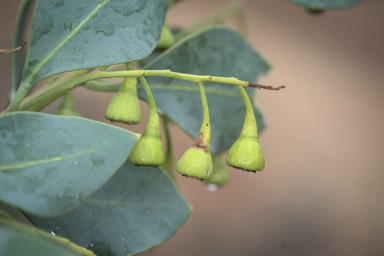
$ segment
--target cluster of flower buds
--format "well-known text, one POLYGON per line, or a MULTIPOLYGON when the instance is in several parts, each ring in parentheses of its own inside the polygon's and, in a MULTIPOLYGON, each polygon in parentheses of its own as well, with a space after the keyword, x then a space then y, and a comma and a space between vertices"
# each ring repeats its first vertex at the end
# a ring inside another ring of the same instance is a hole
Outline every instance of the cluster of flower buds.
MULTIPOLYGON (((208 106, 203 83, 199 81, 198 85, 201 95, 203 111, 203 122, 198 136, 192 147, 187 150, 177 163, 176 168, 177 172, 185 176, 202 180, 207 184, 219 187, 222 186, 228 182, 229 176, 221 161, 220 156, 211 157, 210 137, 211 139, 211 127, 208 106)), ((252 104, 247 94, 242 86, 238 86, 245 103, 246 111, 246 115, 243 127, 239 137, 229 150, 226 161, 228 165, 241 170, 254 172, 263 170, 265 163, 264 156, 258 140, 257 126, 252 104)), ((150 89, 144 77, 139 78, 147 94, 150 108, 150 113, 146 128, 143 134, 136 143, 127 159, 135 165, 148 166, 159 166, 163 164, 165 160, 164 148, 162 142, 159 121, 156 104, 150 89)), ((110 103, 106 111, 105 116, 109 120, 131 124, 135 124, 139 123, 141 117, 136 88, 137 82, 137 78, 125 78, 122 86, 110 103)))

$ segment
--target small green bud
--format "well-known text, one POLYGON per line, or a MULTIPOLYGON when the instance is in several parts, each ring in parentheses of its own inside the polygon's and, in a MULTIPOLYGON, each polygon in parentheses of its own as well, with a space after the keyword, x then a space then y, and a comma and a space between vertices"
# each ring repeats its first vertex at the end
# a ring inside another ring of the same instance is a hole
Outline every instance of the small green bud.
POLYGON ((74 102, 73 95, 71 91, 70 91, 66 93, 63 99, 63 101, 59 108, 57 112, 57 115, 68 116, 81 116, 79 112, 76 110, 74 102))
POLYGON ((192 147, 187 150, 180 159, 177 164, 176 168, 177 172, 178 172, 184 176, 191 177, 201 180, 211 179, 213 172, 213 164, 211 155, 210 150, 207 146, 203 146, 204 139, 202 133, 200 133, 197 140, 195 142, 192 147))
POLYGON ((322 14, 326 11, 324 9, 320 9, 312 7, 307 7, 307 11, 312 14, 317 15, 322 14))
POLYGON ((227 155, 226 162, 228 165, 241 170, 254 172, 263 170, 265 163, 265 159, 260 145, 256 136, 244 136, 240 135, 238 139, 231 147, 227 155))
POLYGON ((160 130, 153 128, 147 128, 144 133, 142 137, 137 141, 130 154, 128 158, 129 162, 136 165, 145 166, 159 166, 163 164, 165 160, 165 155, 160 133, 160 130))
POLYGON ((137 85, 137 78, 129 77, 124 79, 123 83, 119 90, 110 102, 105 112, 105 118, 111 121, 120 122, 128 124, 138 124, 141 119, 141 114, 136 85, 137 85))
POLYGON ((175 42, 175 40, 171 30, 167 24, 165 22, 164 24, 162 32, 162 33, 157 46, 156 45, 156 49, 167 49, 171 47, 175 42))
POLYGON ((213 174, 212 176, 209 180, 205 180, 204 183, 205 183, 209 186, 209 190, 217 190, 218 188, 223 186, 228 183, 229 179, 229 174, 221 159, 221 155, 212 155, 213 167, 213 174))

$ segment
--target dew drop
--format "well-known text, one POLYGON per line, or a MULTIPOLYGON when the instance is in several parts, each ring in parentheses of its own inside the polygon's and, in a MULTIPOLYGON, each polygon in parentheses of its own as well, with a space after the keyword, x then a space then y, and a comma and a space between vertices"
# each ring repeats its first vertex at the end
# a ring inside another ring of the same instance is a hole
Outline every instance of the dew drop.
POLYGON ((122 242, 123 241, 126 239, 122 238, 122 242))
POLYGON ((97 13, 95 13, 91 15, 91 18, 93 18, 97 17, 97 13))
POLYGON ((30 144, 28 143, 27 142, 26 147, 30 147, 30 144))
POLYGON ((72 30, 72 23, 70 22, 64 22, 64 27, 66 31, 68 31, 72 30))
POLYGON ((75 160, 74 165, 78 165, 78 161, 76 161, 75 160))
POLYGON ((219 190, 219 186, 218 186, 214 184, 207 184, 206 186, 207 190, 212 191, 218 191, 219 190))
POLYGON ((51 230, 50 234, 51 232, 51 236, 52 235, 56 236, 55 232, 53 231, 55 230, 51 230))
POLYGON ((90 26, 88 25, 84 25, 83 28, 83 30, 89 30, 90 26))
POLYGON ((77 6, 76 8, 79 12, 80 10, 81 12, 82 8, 81 6, 77 6))
POLYGON ((51 3, 54 5, 59 6, 63 6, 64 4, 64 0, 60 0, 56 1, 52 1, 51 3))
POLYGON ((151 211, 147 210, 146 213, 149 214, 149 212, 151 211))
POLYGON ((62 193, 59 193, 59 197, 61 198, 62 197, 62 193))
POLYGON ((84 39, 83 42, 86 43, 90 40, 87 39, 84 39))
POLYGON ((76 199, 79 199, 79 195, 76 195, 76 199))

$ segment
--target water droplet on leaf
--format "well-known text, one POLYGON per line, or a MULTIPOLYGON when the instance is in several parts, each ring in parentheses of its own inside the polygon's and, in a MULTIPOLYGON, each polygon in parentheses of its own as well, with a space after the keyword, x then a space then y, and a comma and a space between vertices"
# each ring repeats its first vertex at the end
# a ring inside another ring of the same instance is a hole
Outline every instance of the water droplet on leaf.
POLYGON ((66 31, 68 31, 72 30, 72 23, 70 22, 64 22, 64 27, 66 31))

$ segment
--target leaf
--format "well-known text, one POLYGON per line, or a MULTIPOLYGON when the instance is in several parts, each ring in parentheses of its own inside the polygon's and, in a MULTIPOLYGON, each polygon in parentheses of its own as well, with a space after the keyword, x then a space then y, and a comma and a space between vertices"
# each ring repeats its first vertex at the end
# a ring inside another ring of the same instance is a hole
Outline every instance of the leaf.
MULTIPOLYGON (((163 70, 168 69, 177 72, 200 75, 206 75, 232 77, 251 82, 255 81, 258 76, 268 71, 269 65, 244 40, 239 34, 227 28, 215 27, 201 31, 183 40, 151 62, 145 69, 163 70)), ((202 122, 202 110, 200 94, 197 85, 187 81, 161 77, 146 77, 155 98, 157 106, 163 112, 193 138, 197 138, 202 122)), ((245 112, 245 104, 236 86, 227 84, 204 83, 206 91, 210 114, 212 131, 211 140, 211 149, 213 154, 219 154, 230 148, 240 134, 244 122, 245 112)), ((259 132, 266 126, 259 110, 255 107, 255 115, 257 119, 259 132)), ((252 100, 255 88, 245 88, 252 100)), ((141 89, 139 93, 139 97, 147 101, 145 91, 141 89)))
POLYGON ((0 256, 53 256, 51 255, 60 256, 77 256, 80 255, 62 246, 53 243, 44 239, 34 236, 26 235, 21 232, 17 232, 12 230, 4 229, 0 229, 0 256))
POLYGON ((62 0, 37 0, 31 32, 30 44, 22 82, 27 85, 32 85, 45 78, 55 74, 67 71, 104 66, 142 59, 151 53, 157 44, 160 37, 169 0, 146 1, 142 0, 96 0, 92 1, 62 0))
POLYGON ((190 214, 191 208, 175 187, 167 174, 157 167, 140 167, 132 165, 127 161, 106 184, 81 206, 69 213, 57 218, 40 218, 29 215, 26 216, 34 225, 48 232, 53 232, 57 235, 68 238, 73 242, 89 249, 99 256, 130 255, 146 250, 163 242, 175 233, 178 228, 184 223, 190 214))
POLYGON ((57 216, 73 209, 83 203, 93 193, 106 182, 125 161, 130 151, 137 139, 137 135, 123 129, 82 118, 57 116, 30 112, 20 112, 0 117, 0 200, 6 202, 32 214, 46 217, 57 216))
POLYGON ((363 0, 284 0, 286 1, 301 5, 311 9, 317 10, 334 9, 340 9, 349 7, 354 5, 362 1, 363 0))

